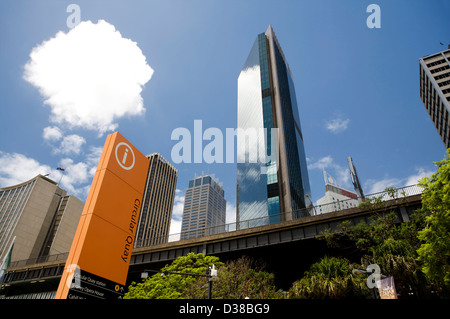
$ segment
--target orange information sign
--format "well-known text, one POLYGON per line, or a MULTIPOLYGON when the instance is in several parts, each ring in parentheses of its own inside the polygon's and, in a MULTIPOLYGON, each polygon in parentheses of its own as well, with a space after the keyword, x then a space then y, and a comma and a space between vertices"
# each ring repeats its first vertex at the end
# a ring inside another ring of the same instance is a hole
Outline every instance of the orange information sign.
POLYGON ((142 200, 149 164, 149 160, 120 134, 116 132, 108 135, 79 223, 56 295, 55 299, 101 297, 110 296, 109 290, 116 291, 122 290, 126 281, 142 200), (114 289, 104 288, 113 285, 114 289))

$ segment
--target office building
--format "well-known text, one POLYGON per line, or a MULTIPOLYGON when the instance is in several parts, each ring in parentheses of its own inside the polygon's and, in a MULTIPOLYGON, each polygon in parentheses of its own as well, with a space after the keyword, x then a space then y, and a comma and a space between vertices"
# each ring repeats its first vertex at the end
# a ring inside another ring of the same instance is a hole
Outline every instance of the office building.
POLYGON ((295 90, 292 75, 284 54, 271 26, 265 32, 258 35, 238 79, 238 94, 237 173, 237 214, 236 219, 238 228, 243 228, 255 226, 308 216, 312 213, 312 205, 306 159, 295 90), (265 154, 269 160, 255 162, 256 152, 265 154), (256 140, 249 142, 251 134, 255 131, 266 130, 265 134, 258 134, 256 140))
POLYGON ((70 249, 84 205, 82 201, 71 195, 67 195, 65 190, 61 189, 56 182, 39 174, 34 178, 21 184, 0 189, 0 261, 8 253, 14 239, 10 262, 30 260, 44 262, 48 256, 67 253, 70 249))
POLYGON ((336 180, 333 178, 324 170, 325 187, 326 191, 325 195, 321 198, 317 200, 317 206, 314 211, 316 215, 357 207, 359 204, 358 197, 356 193, 349 191, 337 184, 336 180))
POLYGON ((170 226, 175 194, 178 172, 164 157, 157 153, 146 156, 150 161, 146 184, 139 218, 138 227, 136 233, 135 247, 149 246, 168 242, 170 226))
POLYGON ((189 188, 186 190, 182 222, 181 235, 180 240, 199 237, 224 232, 225 228, 226 214, 226 201, 224 197, 224 192, 221 184, 215 179, 213 175, 207 175, 203 174, 202 176, 197 176, 192 180, 189 181, 189 188))
POLYGON ((420 96, 424 105, 446 148, 450 148, 450 124, 449 120, 450 106, 450 44, 447 50, 424 57, 419 59, 420 79, 420 96))

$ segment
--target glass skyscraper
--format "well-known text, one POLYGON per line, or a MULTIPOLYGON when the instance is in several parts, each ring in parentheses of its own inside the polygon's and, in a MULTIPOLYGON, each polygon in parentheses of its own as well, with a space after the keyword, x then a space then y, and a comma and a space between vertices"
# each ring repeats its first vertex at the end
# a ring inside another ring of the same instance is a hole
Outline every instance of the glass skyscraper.
POLYGON ((237 155, 237 214, 236 219, 238 228, 245 228, 288 220, 310 215, 311 200, 309 180, 299 115, 292 75, 281 48, 271 26, 265 32, 258 35, 238 79, 238 106, 237 155))

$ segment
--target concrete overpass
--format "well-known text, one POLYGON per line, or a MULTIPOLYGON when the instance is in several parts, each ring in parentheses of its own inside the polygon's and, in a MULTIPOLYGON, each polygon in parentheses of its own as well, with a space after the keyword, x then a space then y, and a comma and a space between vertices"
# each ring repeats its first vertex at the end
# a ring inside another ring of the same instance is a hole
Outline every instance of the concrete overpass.
MULTIPOLYGON (((397 222, 407 221, 414 210, 421 207, 421 195, 417 194, 383 201, 381 207, 354 208, 262 226, 232 231, 203 237, 171 242, 148 247, 135 248, 132 255, 128 276, 127 285, 133 281, 141 281, 140 275, 143 270, 158 270, 178 257, 186 255, 190 252, 217 256, 223 261, 238 258, 243 255, 266 261, 269 271, 276 273, 277 286, 287 290, 292 282, 300 278, 305 270, 313 263, 326 253, 340 255, 341 252, 332 250, 326 246, 325 242, 315 238, 324 230, 329 228, 333 231, 338 229, 339 224, 345 220, 349 220, 353 226, 362 221, 369 222, 370 216, 383 214, 394 211, 397 217, 397 222)), ((3 294, 13 295, 35 291, 45 291, 56 290, 65 262, 64 255, 54 259, 43 262, 24 262, 11 265, 3 281, 3 294)))

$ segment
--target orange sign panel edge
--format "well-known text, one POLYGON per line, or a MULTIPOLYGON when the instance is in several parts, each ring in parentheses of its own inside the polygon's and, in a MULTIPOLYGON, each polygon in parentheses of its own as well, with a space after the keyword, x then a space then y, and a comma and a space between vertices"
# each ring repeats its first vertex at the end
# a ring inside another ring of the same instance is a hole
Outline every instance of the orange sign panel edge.
MULTIPOLYGON (((87 259, 82 257, 83 255, 92 257, 92 251, 89 250, 89 246, 95 247, 95 236, 92 236, 94 225, 91 226, 92 219, 89 213, 100 217, 102 212, 98 215, 97 207, 101 206, 101 201, 110 200, 113 202, 118 198, 109 198, 107 193, 108 185, 102 185, 105 176, 113 174, 119 176, 120 183, 115 183, 114 187, 122 187, 127 188, 132 187, 137 193, 139 201, 141 201, 144 189, 149 163, 148 159, 126 140, 123 136, 117 132, 112 134, 108 135, 91 187, 72 245, 60 283, 55 298, 58 299, 66 299, 71 284, 66 282, 72 279, 74 269, 73 265, 77 265, 82 260, 85 264, 87 259), (119 144, 125 145, 125 152, 128 153, 118 157, 119 144), (129 151, 130 152, 128 161, 125 161, 129 151), (119 158, 124 160, 119 164, 119 158)), ((125 228, 130 227, 131 234, 123 234, 127 236, 131 235, 134 243, 135 229, 132 232, 131 225, 114 225, 123 230, 125 228)), ((121 272, 128 272, 129 258, 127 258, 125 271, 122 266, 116 268, 122 268, 121 272)), ((140 205, 134 217, 136 222, 139 217, 140 205)), ((113 224, 116 222, 114 219, 106 221, 99 221, 113 224)), ((121 275, 125 282, 127 273, 121 275)), ((102 276, 104 274, 97 271, 96 275, 102 276)), ((107 269, 104 273, 111 273, 111 269, 107 269)), ((95 258, 89 262, 95 263, 95 258)), ((123 217, 119 219, 123 224, 123 217)), ((125 247, 130 247, 125 242, 125 247)), ((79 265, 82 270, 84 265, 79 265)), ((124 212, 124 214, 129 214, 129 212, 124 212)), ((108 234, 102 234, 103 237, 108 234)))

